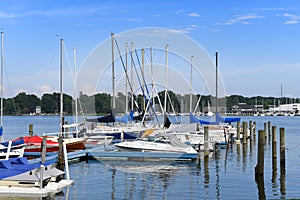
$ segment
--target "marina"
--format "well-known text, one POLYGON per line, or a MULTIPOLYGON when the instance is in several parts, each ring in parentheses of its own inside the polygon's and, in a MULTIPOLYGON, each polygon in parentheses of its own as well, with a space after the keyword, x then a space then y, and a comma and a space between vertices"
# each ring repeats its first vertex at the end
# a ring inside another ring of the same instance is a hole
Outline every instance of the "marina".
MULTIPOLYGON (((298 117, 250 117, 243 116, 242 121, 256 120, 256 138, 259 130, 263 130, 266 122, 270 121, 272 125, 277 126, 278 143, 277 148, 278 155, 276 169, 272 168, 272 141, 267 133, 265 148, 263 189, 255 180, 255 168, 257 164, 257 150, 258 140, 248 141, 245 146, 242 142, 239 146, 233 143, 227 147, 222 147, 205 157, 202 151, 194 161, 170 158, 158 160, 155 156, 163 156, 158 154, 143 156, 135 152, 129 160, 128 153, 120 152, 109 152, 103 153, 103 148, 99 147, 93 150, 84 150, 68 153, 70 177, 75 183, 67 187, 61 193, 51 197, 55 199, 95 199, 159 199, 163 198, 172 199, 229 199, 257 199, 263 195, 268 199, 299 198, 297 183, 299 179, 298 166, 300 161, 298 127, 298 117), (286 135, 286 170, 281 169, 279 154, 279 127, 284 127, 286 135), (140 159, 148 156, 152 159, 140 159)), ((4 120, 8 127, 5 131, 13 134, 5 135, 7 139, 19 136, 20 132, 27 134, 28 124, 34 124, 34 133, 38 134, 56 129, 56 124, 59 120, 59 116, 23 116, 15 117, 5 116, 4 120)), ((72 121, 72 117, 68 117, 68 121, 72 121)), ((55 155, 51 155, 54 160, 55 155)))

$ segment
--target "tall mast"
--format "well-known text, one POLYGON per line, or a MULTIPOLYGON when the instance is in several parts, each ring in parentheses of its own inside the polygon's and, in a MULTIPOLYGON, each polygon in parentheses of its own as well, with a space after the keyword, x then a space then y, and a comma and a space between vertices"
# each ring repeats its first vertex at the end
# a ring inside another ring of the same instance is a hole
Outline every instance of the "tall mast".
POLYGON ((216 52, 216 114, 218 111, 218 52, 216 52))
POLYGON ((115 73, 114 69, 115 71, 114 66, 114 33, 111 33, 111 39, 112 55, 112 97, 113 95, 112 100, 112 113, 114 117, 115 115, 115 110, 116 106, 115 101, 115 73))
MULTIPOLYGON (((131 44, 131 48, 130 53, 131 57, 130 55, 131 59, 130 58, 131 62, 131 83, 133 89, 134 85, 133 86, 134 82, 133 78, 134 76, 134 72, 133 67, 134 69, 133 62, 133 56, 132 54, 134 46, 132 45, 134 45, 132 41, 131 44)), ((132 90, 131 99, 131 109, 133 112, 134 108, 134 95, 132 90)))
MULTIPOLYGON (((125 103, 125 114, 129 113, 128 112, 128 78, 126 78, 125 91, 125 98, 126 96, 125 103)), ((126 69, 125 74, 126 72, 126 77, 128 77, 128 44, 127 42, 125 46, 126 50, 126 69)))
POLYGON ((62 90, 63 86, 62 79, 63 75, 62 71, 63 65, 63 45, 64 43, 62 37, 60 40, 60 136, 62 136, 63 126, 63 92, 62 90))
POLYGON ((190 113, 192 113, 192 76, 193 62, 193 56, 191 56, 191 62, 190 77, 190 113))
MULTIPOLYGON (((143 47, 142 52, 142 77, 144 74, 144 57, 145 51, 143 47)), ((146 107, 145 96, 143 99, 143 109, 145 112, 146 107)), ((144 78, 143 81, 142 86, 144 92, 145 90, 145 83, 146 85, 144 78)))
POLYGON ((75 126, 76 136, 78 139, 78 125, 77 127, 78 123, 78 107, 77 103, 78 105, 77 96, 77 75, 76 64, 77 66, 76 57, 76 48, 73 49, 74 59, 74 84, 75 88, 74 86, 75 90, 74 88, 75 98, 75 126))
POLYGON ((150 48, 150 56, 151 70, 152 87, 152 103, 154 107, 155 110, 155 105, 154 90, 154 80, 153 65, 153 50, 151 46, 150 48))
POLYGON ((165 85, 165 90, 164 105, 164 115, 166 114, 167 110, 167 91, 168 85, 167 87, 168 79, 167 81, 168 77, 168 46, 170 45, 166 45, 166 70, 165 74, 166 72, 165 85))
POLYGON ((1 115, 0 124, 1 122, 0 127, 1 131, 0 133, 0 137, 2 137, 3 123, 3 76, 4 60, 4 32, 1 32, 1 93, 0 91, 1 95, 1 115))

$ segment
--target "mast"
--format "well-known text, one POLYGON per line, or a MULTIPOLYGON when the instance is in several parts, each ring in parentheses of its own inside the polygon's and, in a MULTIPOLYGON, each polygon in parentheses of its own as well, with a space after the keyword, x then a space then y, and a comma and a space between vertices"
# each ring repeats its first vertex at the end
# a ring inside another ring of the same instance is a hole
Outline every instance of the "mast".
MULTIPOLYGON (((125 98, 126 96, 125 103, 125 114, 129 113, 128 112, 128 78, 126 78, 125 89, 125 98)), ((127 77, 128 75, 128 43, 126 43, 126 69, 125 71, 127 77)))
POLYGON ((63 86, 62 79, 63 75, 62 71, 63 65, 63 47, 64 41, 63 43, 63 38, 61 38, 60 41, 60 136, 62 136, 63 128, 63 122, 64 124, 63 119, 63 92, 62 90, 63 86))
POLYGON ((190 77, 190 110, 189 110, 191 114, 192 112, 192 76, 193 62, 193 56, 191 56, 191 62, 190 77))
POLYGON ((216 54, 216 114, 218 111, 218 52, 216 52, 215 56, 216 54))
MULTIPOLYGON (((134 85, 133 81, 134 73, 133 67, 134 69, 133 62, 133 58, 132 54, 134 46, 132 45, 134 45, 132 41, 131 44, 131 48, 130 53, 131 57, 130 55, 131 59, 130 58, 131 62, 131 84, 133 89, 133 83, 134 85)), ((133 112, 134 108, 134 95, 132 90, 131 99, 131 109, 133 112)))
MULTIPOLYGON (((142 76, 144 73, 144 57, 145 51, 143 47, 142 52, 142 76)), ((143 99, 143 109, 145 112, 146 107, 145 96, 143 99)), ((142 86, 144 92, 145 90, 145 84, 146 84, 143 78, 143 81, 142 86)))
POLYGON ((111 43, 112 47, 111 45, 112 49, 112 97, 113 95, 112 100, 112 113, 114 117, 115 115, 115 110, 116 106, 115 101, 115 74, 114 69, 115 71, 114 66, 114 33, 111 33, 111 43))
POLYGON ((167 110, 167 90, 168 86, 167 86, 168 70, 168 46, 170 45, 166 45, 166 71, 165 86, 165 90, 164 105, 164 115, 166 114, 167 110))
POLYGON ((78 139, 78 125, 77 127, 78 121, 78 107, 77 103, 78 105, 77 94, 77 87, 76 83, 77 79, 76 64, 77 66, 76 57, 76 48, 73 49, 74 59, 74 84, 75 92, 74 90, 75 94, 75 126, 76 136, 78 139))
POLYGON ((1 99, 1 111, 0 128, 0 138, 2 139, 0 139, 2 142, 3 120, 3 76, 4 60, 4 32, 1 32, 1 93, 0 91, 1 99))

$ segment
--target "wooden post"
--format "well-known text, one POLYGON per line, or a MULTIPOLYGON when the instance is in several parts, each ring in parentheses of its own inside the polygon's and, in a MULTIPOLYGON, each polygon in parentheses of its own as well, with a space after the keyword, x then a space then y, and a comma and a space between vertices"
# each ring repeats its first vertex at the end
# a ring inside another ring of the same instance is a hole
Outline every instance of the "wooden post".
POLYGON ((280 128, 280 187, 281 195, 285 195, 286 194, 286 190, 285 181, 286 177, 285 160, 285 130, 284 128, 280 128))
POLYGON ((58 167, 60 170, 64 170, 64 159, 63 144, 63 137, 60 135, 58 139, 59 144, 58 159, 58 167))
MULTIPOLYGON (((67 126, 65 129, 64 127, 65 134, 65 138, 69 138, 69 129, 67 126)), ((68 121, 66 121, 65 120, 64 125, 68 125, 68 121)))
POLYGON ((237 122, 237 128, 236 126, 237 130, 236 141, 236 144, 240 144, 240 121, 237 122))
POLYGON ((29 136, 33 136, 33 124, 29 124, 29 136))
POLYGON ((285 166, 285 130, 284 128, 280 128, 280 164, 285 166))
POLYGON ((277 150, 276 145, 277 147, 276 142, 277 144, 276 137, 276 126, 272 126, 272 183, 274 184, 276 183, 277 173, 277 150))
POLYGON ((253 137, 255 140, 256 132, 256 122, 253 122, 253 137))
POLYGON ((269 139, 271 136, 271 123, 272 122, 268 121, 268 133, 269 139))
POLYGON ((243 144, 246 144, 247 142, 247 122, 243 122, 243 144))
POLYGON ((258 133, 258 142, 257 159, 257 164, 255 168, 255 178, 257 181, 258 177, 263 177, 264 175, 264 145, 265 135, 265 131, 263 130, 259 130, 258 133))
POLYGON ((42 163, 46 162, 46 141, 47 139, 45 135, 43 135, 43 138, 41 146, 41 159, 42 163))
POLYGON ((267 123, 265 121, 264 125, 265 137, 267 137, 267 133, 266 135, 267 131, 267 123))
POLYGON ((252 120, 249 121, 250 137, 250 141, 252 141, 252 136, 253 138, 252 134, 253 136, 253 131, 252 120))
POLYGON ((210 127, 206 126, 204 128, 204 157, 208 157, 209 153, 208 146, 208 140, 209 128, 210 127))

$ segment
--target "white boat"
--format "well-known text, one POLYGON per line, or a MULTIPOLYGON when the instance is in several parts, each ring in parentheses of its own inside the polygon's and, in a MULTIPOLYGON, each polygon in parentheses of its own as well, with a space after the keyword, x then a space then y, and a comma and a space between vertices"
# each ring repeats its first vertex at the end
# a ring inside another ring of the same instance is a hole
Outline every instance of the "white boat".
POLYGON ((134 141, 125 142, 117 143, 115 145, 118 149, 122 151, 139 152, 166 152, 171 153, 169 152, 178 153, 195 153, 196 155, 197 151, 192 147, 193 146, 187 145, 179 141, 174 135, 161 133, 161 134, 156 135, 155 137, 151 137, 142 139, 138 139, 134 141))
POLYGON ((6 159, 6 160, 10 158, 23 157, 26 146, 23 139, 17 139, 19 140, 11 141, 1 142, 0 145, 0 160, 2 159, 6 159))

